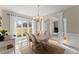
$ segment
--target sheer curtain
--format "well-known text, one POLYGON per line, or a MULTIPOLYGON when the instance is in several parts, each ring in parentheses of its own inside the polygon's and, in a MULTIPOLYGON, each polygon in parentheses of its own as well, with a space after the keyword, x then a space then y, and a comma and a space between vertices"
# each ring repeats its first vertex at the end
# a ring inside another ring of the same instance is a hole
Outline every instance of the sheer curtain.
POLYGON ((33 20, 32 21, 32 33, 35 34, 37 33, 37 22, 33 20))
POLYGON ((12 15, 9 15, 10 19, 10 35, 16 35, 16 23, 17 17, 12 15))

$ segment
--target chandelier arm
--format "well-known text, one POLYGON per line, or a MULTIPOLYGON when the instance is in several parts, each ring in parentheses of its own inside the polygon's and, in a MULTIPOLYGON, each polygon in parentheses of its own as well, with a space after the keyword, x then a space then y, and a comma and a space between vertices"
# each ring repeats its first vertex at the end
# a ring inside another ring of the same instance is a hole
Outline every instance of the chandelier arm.
POLYGON ((37 20, 35 21, 42 21, 43 17, 41 17, 39 11, 40 13, 40 5, 37 5, 37 16, 32 18, 37 20))

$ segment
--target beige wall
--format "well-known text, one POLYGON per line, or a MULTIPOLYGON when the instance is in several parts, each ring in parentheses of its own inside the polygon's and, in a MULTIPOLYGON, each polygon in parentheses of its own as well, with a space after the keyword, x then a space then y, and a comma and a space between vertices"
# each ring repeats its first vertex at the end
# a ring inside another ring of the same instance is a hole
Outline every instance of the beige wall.
POLYGON ((75 7, 70 8, 66 10, 65 10, 64 14, 67 19, 67 32, 70 33, 74 33, 79 34, 79 6, 75 6, 75 7))

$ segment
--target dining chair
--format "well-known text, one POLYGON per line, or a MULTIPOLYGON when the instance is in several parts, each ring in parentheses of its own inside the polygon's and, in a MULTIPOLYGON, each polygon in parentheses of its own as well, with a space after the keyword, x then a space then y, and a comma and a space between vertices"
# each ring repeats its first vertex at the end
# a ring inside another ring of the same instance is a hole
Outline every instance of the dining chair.
POLYGON ((27 43, 30 48, 32 40, 32 39, 29 33, 26 33, 26 35, 28 42, 27 43))
POLYGON ((40 53, 44 52, 43 42, 42 44, 42 42, 38 42, 35 35, 33 34, 31 34, 32 40, 32 50, 36 53, 40 53))

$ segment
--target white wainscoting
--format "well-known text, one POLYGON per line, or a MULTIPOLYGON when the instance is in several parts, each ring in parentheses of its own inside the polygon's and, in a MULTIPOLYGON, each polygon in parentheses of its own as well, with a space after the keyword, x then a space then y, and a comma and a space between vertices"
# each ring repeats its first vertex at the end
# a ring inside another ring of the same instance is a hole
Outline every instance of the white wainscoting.
POLYGON ((67 33, 68 39, 68 43, 66 44, 79 48, 79 34, 71 33, 67 33))

